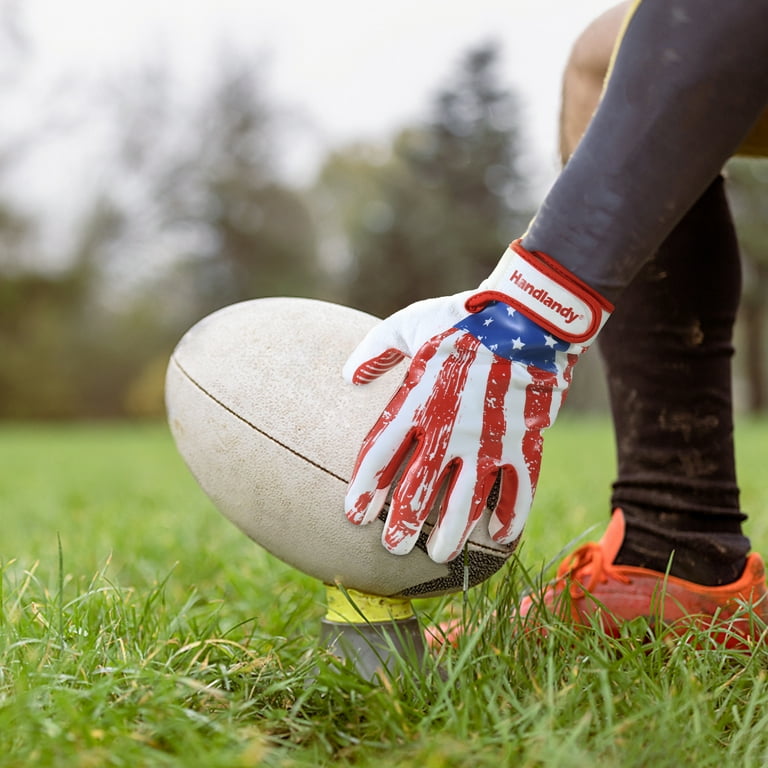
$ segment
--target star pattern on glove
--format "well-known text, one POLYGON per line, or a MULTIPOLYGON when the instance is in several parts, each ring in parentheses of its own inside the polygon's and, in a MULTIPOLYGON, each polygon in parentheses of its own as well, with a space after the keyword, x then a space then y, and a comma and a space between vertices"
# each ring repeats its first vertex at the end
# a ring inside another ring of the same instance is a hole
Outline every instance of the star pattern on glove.
POLYGON ((507 305, 499 302, 493 302, 479 312, 468 316, 454 326, 473 335, 485 346, 500 357, 510 359, 554 373, 557 369, 556 354, 571 351, 571 344, 558 338, 544 330, 536 323, 507 305))

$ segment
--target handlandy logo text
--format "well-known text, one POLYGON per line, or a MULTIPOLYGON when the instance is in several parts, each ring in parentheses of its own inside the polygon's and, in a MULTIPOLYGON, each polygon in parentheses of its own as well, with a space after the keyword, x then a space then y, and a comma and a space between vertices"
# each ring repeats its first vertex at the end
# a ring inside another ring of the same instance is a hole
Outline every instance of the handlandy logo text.
POLYGON ((565 306, 559 301, 553 298, 545 288, 537 288, 533 283, 529 282, 525 279, 520 271, 515 270, 509 278, 520 290, 528 294, 534 299, 558 314, 564 319, 566 324, 570 324, 579 318, 584 316, 574 310, 573 306, 565 306))

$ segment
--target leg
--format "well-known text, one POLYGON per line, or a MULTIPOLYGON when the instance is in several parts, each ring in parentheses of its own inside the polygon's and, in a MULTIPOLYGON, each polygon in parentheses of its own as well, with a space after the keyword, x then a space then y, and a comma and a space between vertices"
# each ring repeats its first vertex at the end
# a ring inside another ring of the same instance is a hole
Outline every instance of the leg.
MULTIPOLYGON (((617 633, 622 622, 642 617, 681 627, 710 627, 709 621, 732 621, 729 632, 714 636, 725 646, 742 647, 740 639, 759 637, 761 629, 739 613, 741 604, 749 604, 763 621, 768 621, 768 595, 763 560, 756 552, 748 556, 749 542, 740 532, 743 519, 735 476, 731 395, 732 330, 740 293, 740 269, 737 244, 720 178, 713 182, 622 295, 615 312, 598 339, 606 363, 618 458, 618 474, 612 498, 613 517, 601 541, 582 546, 562 562, 556 581, 524 598, 512 617, 519 621, 543 605, 582 626, 592 626, 596 615, 607 632, 617 633)), ((574 46, 565 71, 560 129, 560 145, 563 163, 572 155, 598 103, 614 44, 631 3, 626 2, 606 12, 586 29, 574 46)), ((429 644, 455 643, 463 628, 455 622, 433 631, 429 644)), ((768 156, 768 114, 762 150, 768 156)))
MULTIPOLYGON (((720 179, 699 200, 624 294, 598 342, 606 363, 618 456, 618 477, 614 486, 613 505, 624 509, 627 524, 625 541, 615 562, 664 571, 673 552, 672 574, 704 584, 722 584, 735 580, 743 569, 750 542, 741 534, 742 519, 735 476, 730 389, 731 334, 741 288, 737 245, 720 179)), ((609 10, 589 26, 575 44, 565 72, 561 121, 561 151, 564 161, 575 148, 597 104, 613 46, 629 2, 609 10)))
POLYGON ((750 543, 741 533, 742 516, 735 473, 731 395, 732 330, 740 293, 740 268, 737 244, 720 178, 705 193, 627 290, 599 342, 607 369, 618 456, 618 477, 614 485, 613 506, 623 508, 627 521, 627 535, 616 562, 664 571, 673 552, 671 574, 704 584, 727 584, 741 575, 750 543))

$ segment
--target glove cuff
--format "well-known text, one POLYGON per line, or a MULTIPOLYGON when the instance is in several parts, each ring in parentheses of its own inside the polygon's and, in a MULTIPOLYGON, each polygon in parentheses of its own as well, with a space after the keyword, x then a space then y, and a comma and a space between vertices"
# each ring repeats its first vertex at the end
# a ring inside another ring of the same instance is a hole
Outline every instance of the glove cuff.
POLYGON ((573 343, 589 342, 595 337, 613 310, 613 305, 590 287, 547 255, 539 252, 528 252, 518 239, 511 244, 490 276, 466 302, 466 310, 476 313, 493 301, 500 301, 514 308, 560 339, 573 343))

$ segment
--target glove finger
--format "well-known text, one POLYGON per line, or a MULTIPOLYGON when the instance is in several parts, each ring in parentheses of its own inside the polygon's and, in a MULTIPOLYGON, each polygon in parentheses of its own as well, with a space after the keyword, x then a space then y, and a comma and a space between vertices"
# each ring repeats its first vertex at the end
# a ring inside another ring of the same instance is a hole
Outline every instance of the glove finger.
POLYGON ((377 517, 384 505, 391 484, 415 444, 419 430, 414 424, 414 410, 420 402, 423 394, 419 385, 420 379, 408 376, 395 393, 367 435, 360 449, 345 500, 345 506, 348 518, 353 522, 359 524, 371 522, 377 517))
MULTIPOLYGON (((418 431, 414 424, 414 408, 418 407, 426 383, 420 388, 421 375, 413 376, 409 374, 392 397, 364 440, 360 449, 345 500, 346 513, 351 522, 358 524, 369 523, 377 517, 384 504, 393 480, 413 446, 418 431)), ((414 365, 422 369, 415 360, 414 365)))
POLYGON ((360 523, 373 521, 384 503, 376 491, 388 487, 408 452, 413 446, 415 435, 423 433, 418 422, 425 398, 433 396, 432 383, 440 371, 440 361, 435 355, 435 348, 441 341, 433 339, 426 343, 415 357, 402 384, 390 400, 365 439, 358 455, 352 481, 345 502, 348 518, 353 522, 360 523), (430 374, 424 375, 431 362, 430 374))
POLYGON ((427 461, 426 452, 423 445, 419 445, 397 485, 390 501, 390 508, 382 538, 382 543, 386 549, 395 554, 407 554, 412 550, 433 507, 439 491, 451 469, 436 461, 427 461))
POLYGON ((374 326, 350 355, 343 368, 343 376, 349 383, 367 383, 388 370, 405 357, 413 357, 426 341, 452 328, 466 313, 464 303, 473 291, 468 291, 448 298, 425 299, 405 307, 374 326))
POLYGON ((385 503, 393 481, 408 454, 411 452, 414 441, 413 429, 404 431, 397 428, 399 424, 391 424, 390 428, 372 440, 366 439, 357 461, 345 498, 345 508, 348 519, 355 524, 368 524, 377 518, 385 503))
POLYGON ((429 538, 427 547, 430 557, 437 562, 450 562, 460 553, 480 518, 486 506, 486 500, 495 480, 495 471, 480 479, 476 478, 474 467, 470 461, 458 466, 441 503, 437 522, 429 538))
POLYGON ((489 522, 489 532, 493 540, 503 544, 512 544, 521 534, 527 519, 533 499, 533 490, 529 480, 529 474, 526 469, 521 473, 512 465, 505 465, 499 469, 501 477, 498 498, 489 522))
POLYGON ((380 322, 370 330, 349 356, 343 367, 342 372, 344 378, 347 382, 357 384, 367 383, 389 370, 402 360, 408 353, 398 331, 398 323, 394 316, 380 322))
POLYGON ((476 356, 477 340, 467 335, 457 335, 456 329, 450 329, 434 337, 420 349, 405 380, 410 381, 418 375, 418 381, 412 383, 415 403, 417 402, 416 419, 419 423, 420 446, 393 492, 388 523, 383 538, 384 547, 398 553, 408 552, 414 546, 422 527, 432 508, 439 488, 443 485, 449 470, 453 472, 451 458, 456 455, 450 448, 460 404, 476 356))

